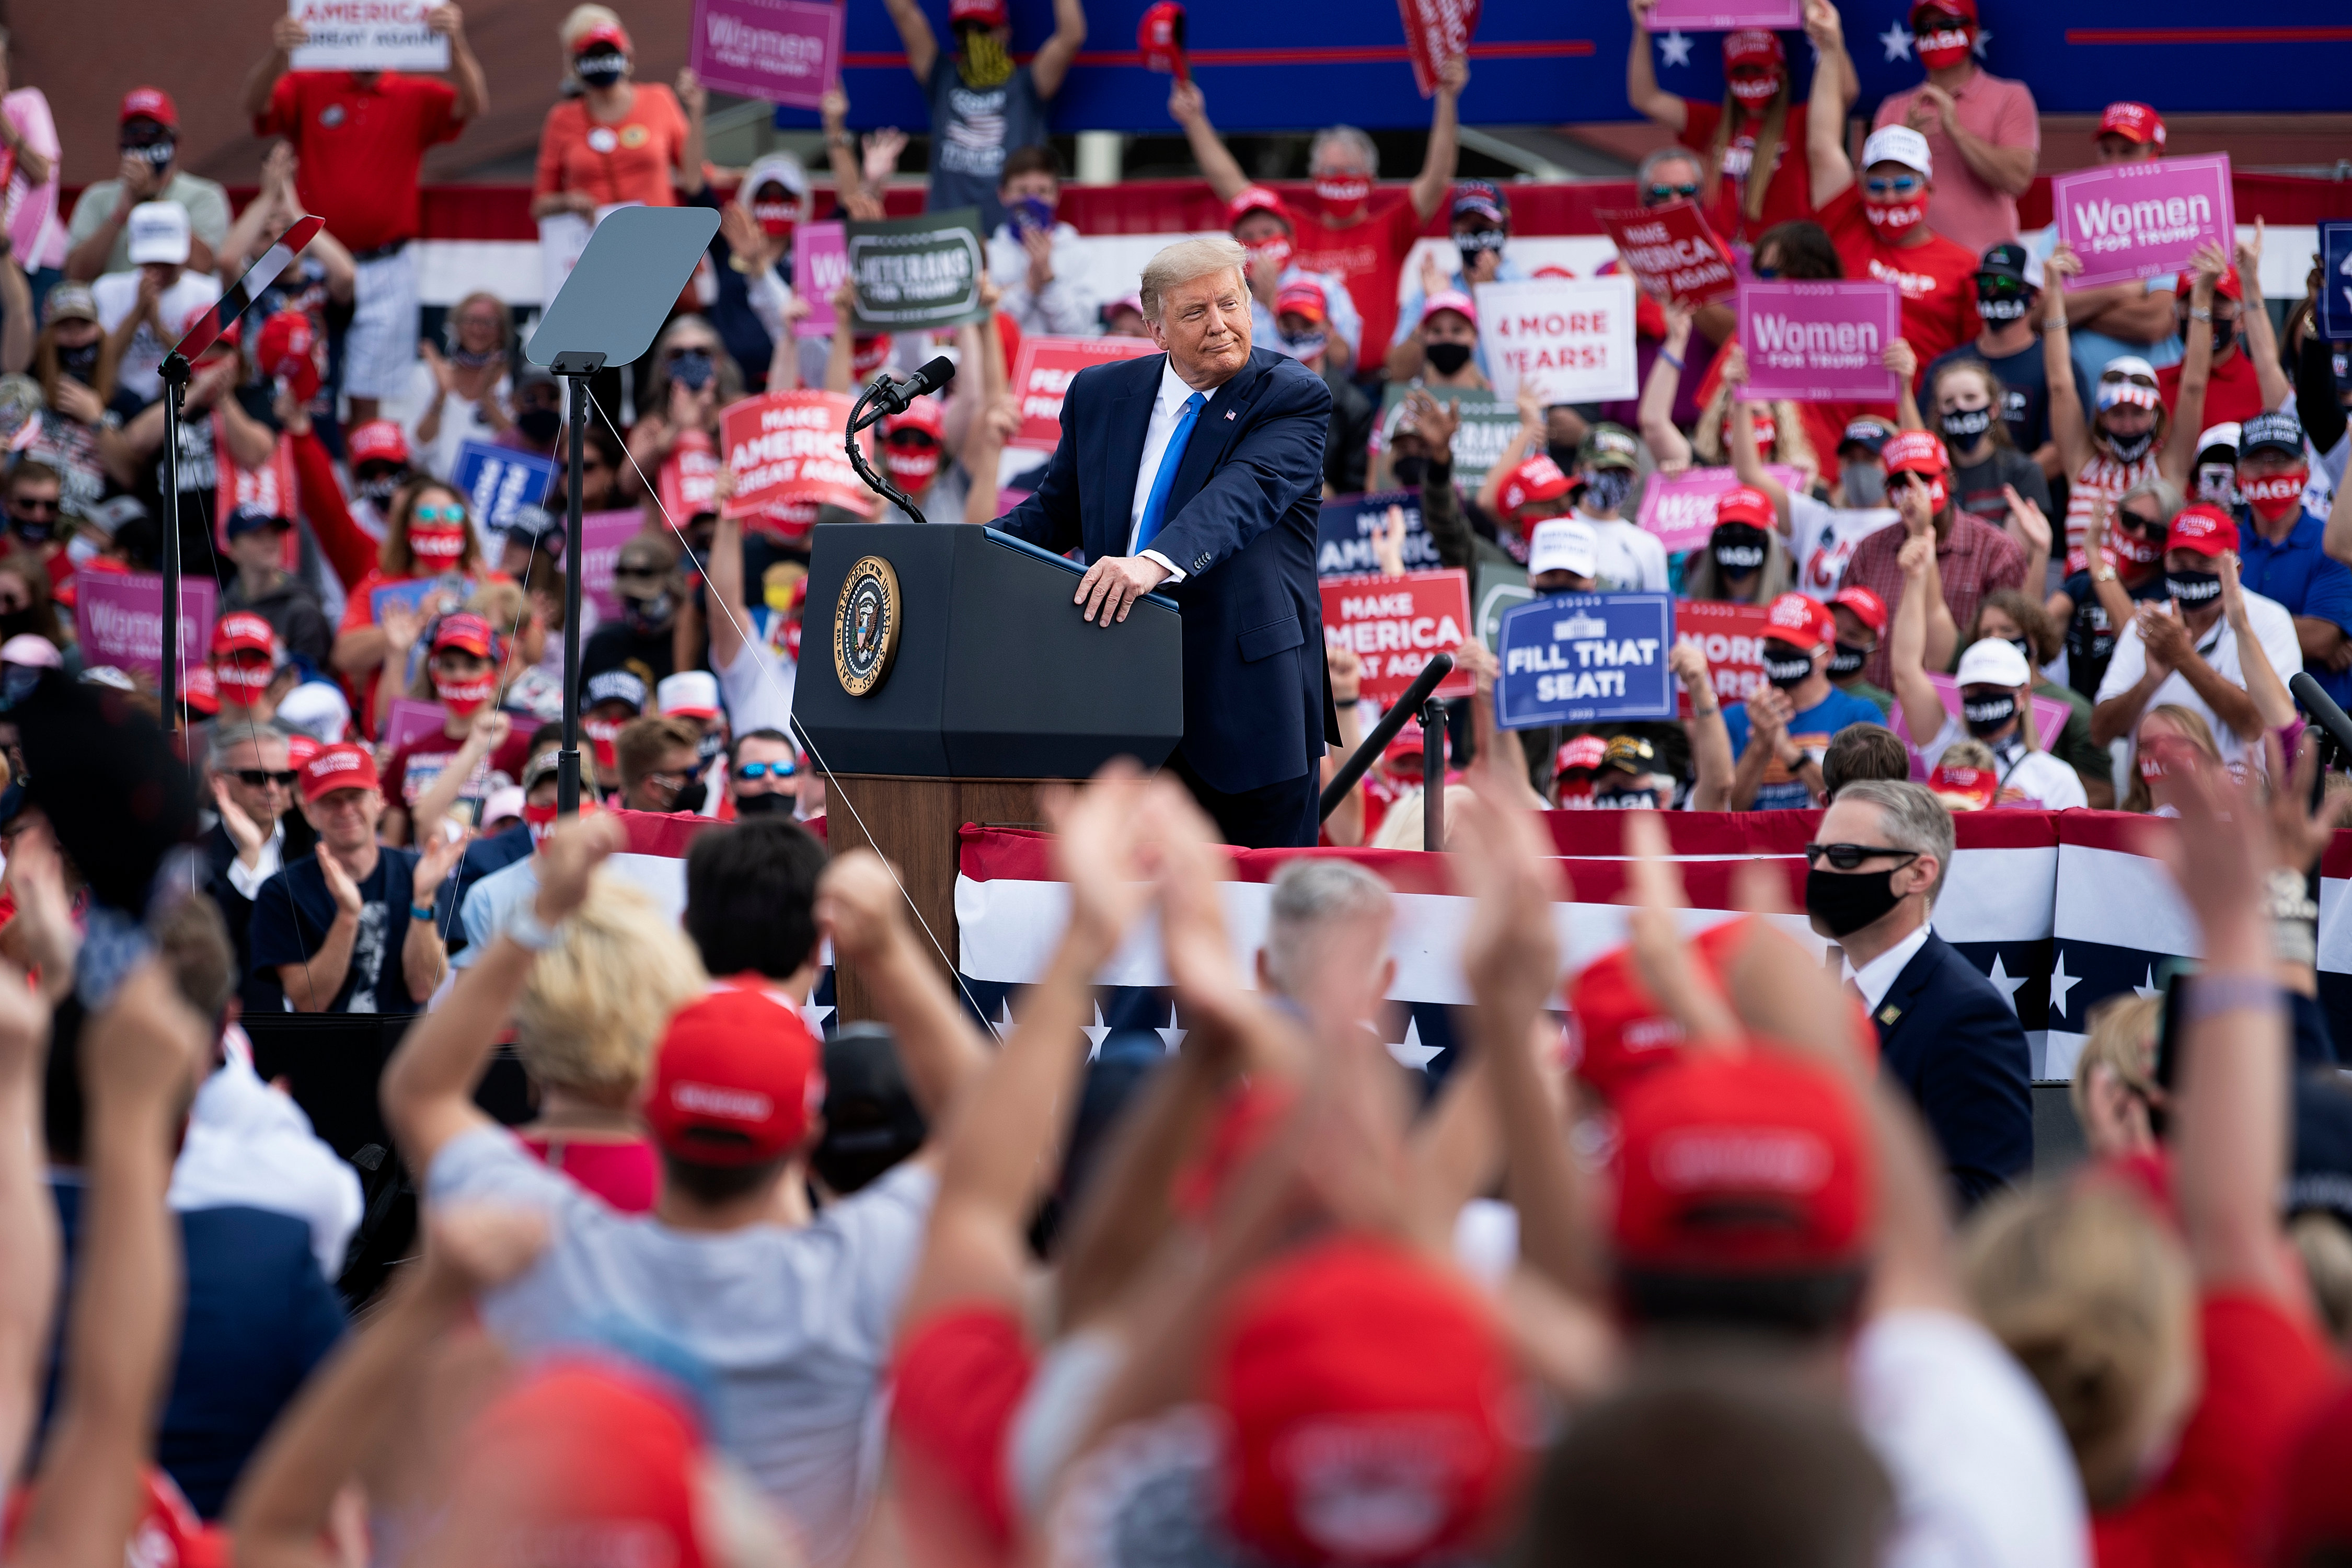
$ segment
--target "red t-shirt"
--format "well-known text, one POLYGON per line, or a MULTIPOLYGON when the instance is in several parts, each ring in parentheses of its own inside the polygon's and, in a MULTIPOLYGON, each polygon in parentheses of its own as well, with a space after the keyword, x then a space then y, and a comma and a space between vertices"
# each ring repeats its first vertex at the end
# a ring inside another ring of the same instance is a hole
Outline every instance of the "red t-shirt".
POLYGON ((2161 1479, 2124 1506, 2094 1516, 2093 1537, 2097 1568, 2248 1568, 2265 1560, 2258 1535, 2274 1499, 2289 1444, 2305 1420, 2336 1387, 2341 1369, 2310 1329, 2278 1303, 2256 1295, 2207 1295, 2200 1309, 2205 1384, 2170 1467, 2161 1479))
POLYGON ((1338 275, 1344 280, 1363 323, 1360 360, 1377 364, 1391 342, 1397 311, 1398 279, 1402 264, 1425 226, 1407 192, 1386 196, 1377 191, 1369 202, 1364 220, 1343 228, 1331 228, 1302 205, 1292 208, 1294 264, 1308 271, 1338 275))
POLYGON ((535 197, 562 191, 589 195, 599 206, 631 201, 656 206, 679 205, 671 174, 682 161, 688 127, 672 89, 658 83, 637 83, 628 113, 621 121, 608 123, 593 120, 584 99, 563 100, 550 110, 544 121, 532 193, 535 197))
MULTIPOLYGON (((2263 407, 2257 370, 2242 344, 2233 354, 2211 366, 2200 428, 2226 422, 2241 423, 2266 411, 2263 407)), ((2167 413, 2177 416, 2183 365, 2178 363, 2157 371, 2159 395, 2167 413)))
POLYGON ((1019 1531, 1018 1510, 1008 1482, 1008 1453, 1013 1422, 1035 1373, 1037 1359, 1017 1314, 999 1303, 973 1300, 943 1309, 903 1337, 891 1370, 890 1422, 898 1457, 908 1470, 901 1482, 915 1506, 905 1514, 909 1527, 943 1534, 958 1550, 947 1554, 985 1566, 1004 1562, 1019 1531))
MULTIPOLYGON (((419 796, 436 782, 458 755, 464 742, 440 732, 419 737, 396 747, 383 777, 383 791, 387 800, 413 812, 419 796)), ((503 773, 510 783, 519 783, 529 755, 530 730, 518 723, 509 737, 489 757, 487 770, 479 769, 458 797, 461 802, 486 800, 492 788, 491 773, 503 773)))
POLYGON ((1902 333, 1916 354, 1921 376, 1938 356, 1977 335, 1980 322, 1975 310, 1974 279, 1980 258, 1965 247, 1929 231, 1920 244, 1898 247, 1882 240, 1864 215, 1859 184, 1854 183, 1822 205, 1815 216, 1831 236, 1848 278, 1875 278, 1895 283, 1902 292, 1902 333))
POLYGON ((253 120, 257 137, 283 136, 291 142, 299 161, 296 186, 307 211, 323 216, 328 231, 351 251, 363 253, 415 237, 420 229, 419 179, 422 156, 428 147, 456 139, 465 123, 456 113, 457 91, 448 82, 387 72, 363 87, 355 72, 291 72, 278 79, 267 111, 253 120))
POLYGON ((576 1184, 623 1214, 651 1213, 656 1191, 657 1162, 651 1142, 644 1138, 620 1142, 559 1140, 541 1135, 520 1137, 521 1145, 542 1163, 563 1173, 576 1184))
MULTIPOLYGON (((1806 103, 1791 103, 1775 154, 1759 222, 1750 225, 1746 218, 1744 204, 1759 121, 1748 116, 1726 145, 1717 199, 1704 213, 1710 227, 1721 239, 1753 241, 1763 230, 1782 222, 1813 217, 1806 151, 1806 103)), ((1724 114, 1720 102, 1684 100, 1687 121, 1677 141, 1704 156, 1710 152, 1724 114)))

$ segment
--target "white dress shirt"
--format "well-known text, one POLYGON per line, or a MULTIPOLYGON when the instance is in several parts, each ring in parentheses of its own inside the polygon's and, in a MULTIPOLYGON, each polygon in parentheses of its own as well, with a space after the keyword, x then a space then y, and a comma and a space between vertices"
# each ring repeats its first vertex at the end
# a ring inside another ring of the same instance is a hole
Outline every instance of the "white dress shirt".
POLYGON ((1925 921, 1909 935, 1857 970, 1848 960, 1843 966, 1843 979, 1853 981, 1874 1014, 1899 974, 1924 944, 1932 928, 1925 921))
MULTIPOLYGON (((1144 510, 1183 407, 1195 391, 1174 370, 1171 357, 1166 357, 1146 437, 1131 507, 1129 554, 1134 554, 1144 510)), ((1145 549, 1139 553, 1166 568, 1168 583, 1181 583, 1188 574, 1160 552, 1145 549)), ((1206 402, 1196 418, 1192 437, 1198 437, 1200 423, 1207 417, 1206 402)), ((1203 394, 1204 399, 1214 398, 1215 387, 1203 394)), ((1161 522, 1163 530, 1170 518, 1163 512, 1161 522)))
POLYGON ((362 1194, 357 1173, 316 1135, 307 1114, 286 1095, 260 1080, 252 1064, 250 1044, 242 1029, 232 1024, 224 1035, 224 1064, 206 1079, 193 1102, 167 1194, 168 1206, 179 1212, 229 1206, 251 1207, 294 1216, 310 1226, 314 1258, 330 1284, 340 1275, 350 1239, 362 1216, 362 1194))
POLYGON ((274 822, 270 837, 261 847, 255 866, 248 869, 240 857, 233 858, 226 868, 226 876, 232 887, 248 900, 257 900, 260 887, 283 868, 282 855, 285 835, 283 821, 274 822))

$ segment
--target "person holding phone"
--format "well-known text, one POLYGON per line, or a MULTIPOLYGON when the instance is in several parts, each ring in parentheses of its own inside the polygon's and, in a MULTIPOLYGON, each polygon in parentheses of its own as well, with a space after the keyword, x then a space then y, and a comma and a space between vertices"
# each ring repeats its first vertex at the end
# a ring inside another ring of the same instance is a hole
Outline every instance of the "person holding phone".
POLYGON ((1102 332, 1098 296, 1090 280, 1078 230, 1056 218, 1063 171, 1058 153, 1050 142, 1013 150, 1005 159, 998 190, 1006 216, 989 240, 989 270, 1003 294, 998 309, 1012 316, 1024 333, 1089 337, 1102 332))

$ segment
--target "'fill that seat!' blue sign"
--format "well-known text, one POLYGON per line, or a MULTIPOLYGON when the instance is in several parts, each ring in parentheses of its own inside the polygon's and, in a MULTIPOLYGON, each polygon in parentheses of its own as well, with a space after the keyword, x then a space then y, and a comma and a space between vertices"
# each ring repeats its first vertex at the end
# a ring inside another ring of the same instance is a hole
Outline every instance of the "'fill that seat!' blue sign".
POLYGON ((1502 617, 1498 652, 1502 668, 1497 687, 1497 722, 1505 728, 1674 718, 1677 706, 1667 658, 1675 637, 1673 598, 1662 594, 1558 595, 1515 607, 1502 617))

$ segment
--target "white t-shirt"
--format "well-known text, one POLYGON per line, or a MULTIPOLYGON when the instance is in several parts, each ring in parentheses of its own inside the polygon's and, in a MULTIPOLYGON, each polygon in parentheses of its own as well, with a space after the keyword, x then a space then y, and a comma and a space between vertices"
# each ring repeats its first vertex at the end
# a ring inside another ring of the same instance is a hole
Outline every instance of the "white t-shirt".
POLYGON ((177 1213, 235 1205, 293 1215, 310 1226, 314 1258, 330 1284, 341 1274, 349 1241, 363 1215, 362 1192, 355 1171, 316 1136, 309 1117, 291 1099, 257 1078, 245 1031, 232 1024, 226 1033, 225 1063, 205 1081, 194 1098, 167 1194, 167 1205, 177 1213))
MULTIPOLYGON (((2026 747, 2021 738, 2013 736, 2006 742, 1993 745, 2000 783, 2018 788, 2037 806, 2052 811, 2087 807, 2087 795, 2078 773, 2048 752, 2026 747)), ((1928 746, 1917 750, 1931 769, 1948 747, 1969 736, 1961 722, 1948 714, 1928 746)))
POLYGON ((1595 584, 1600 592, 1669 592, 1667 558, 1661 541, 1637 524, 1624 520, 1603 520, 1591 517, 1578 509, 1570 514, 1591 528, 1597 541, 1595 584))
MULTIPOLYGON (((118 383, 150 403, 162 395, 160 367, 170 345, 156 336, 152 324, 142 322, 133 334, 119 365, 118 383)), ((184 268, 180 277, 158 300, 158 313, 176 342, 189 319, 219 299, 223 289, 215 277, 184 268)), ((105 274, 89 284, 100 327, 110 333, 135 311, 142 274, 135 270, 105 274)))
POLYGON ((761 635, 771 630, 782 631, 782 618, 771 613, 753 613, 751 635, 743 637, 732 663, 714 667, 726 702, 731 733, 740 736, 762 728, 791 734, 790 720, 797 664, 761 635))
MULTIPOLYGON (((2304 668, 2293 616, 2275 601, 2250 592, 2244 595, 2251 628, 2282 683, 2304 668)), ((2142 713, 2162 704, 2178 704, 2201 716, 2211 729, 2224 763, 2261 765, 2260 740, 2250 745, 2221 721, 2182 674, 2176 671, 2156 688, 2142 713)), ((2122 629, 2095 698, 2101 703, 2133 689, 2146 674, 2145 648, 2135 620, 2122 629)), ((2246 687, 2236 638, 2224 617, 2219 617, 2198 645, 2198 652, 2221 678, 2242 689, 2246 687)), ((2137 723, 2126 736, 2136 754, 2137 723)))
POLYGON ((898 1312, 920 1247, 937 1186, 929 1167, 906 1163, 800 1228, 761 1223, 719 1234, 675 1231, 648 1215, 624 1215, 530 1156, 507 1130, 485 1127, 451 1141, 432 1163, 425 1195, 430 1205, 473 1200, 523 1202, 549 1212, 554 1241, 530 1270, 482 1302, 485 1324, 514 1352, 530 1353, 592 1336, 601 1321, 657 1335, 697 1359, 713 1379, 713 1426, 722 1446, 793 1520, 816 1564, 838 1563, 849 1553, 879 1471, 882 1383, 898 1312))
POLYGON ((1853 1415, 1893 1479, 1900 1514, 1895 1542, 1885 1559, 1888 1568, 2086 1568, 2088 1534, 2085 1506, 2072 1454, 2041 1392, 1994 1338, 1970 1319, 1948 1311, 1907 1310, 1881 1315, 1863 1329, 1851 1349, 1850 1395, 1853 1415))

